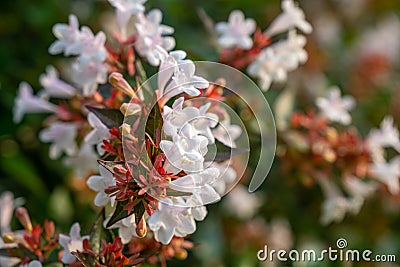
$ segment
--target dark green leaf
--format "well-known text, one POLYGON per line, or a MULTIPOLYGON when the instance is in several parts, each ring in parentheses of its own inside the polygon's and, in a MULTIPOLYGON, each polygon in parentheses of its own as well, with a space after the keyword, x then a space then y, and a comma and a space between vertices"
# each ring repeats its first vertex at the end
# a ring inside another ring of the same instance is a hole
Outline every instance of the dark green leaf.
POLYGON ((156 132, 158 128, 160 132, 162 129, 163 122, 160 109, 157 103, 156 103, 152 109, 147 119, 146 126, 146 133, 152 138, 155 143, 156 139, 156 132))
POLYGON ((192 194, 190 193, 177 191, 170 188, 167 188, 166 191, 167 196, 172 196, 176 197, 185 196, 191 196, 192 194))
POLYGON ((90 232, 90 242, 91 246, 95 252, 99 253, 101 246, 102 240, 111 241, 112 235, 110 230, 106 229, 103 227, 103 223, 105 219, 105 212, 104 207, 97 217, 96 220, 93 225, 90 232))
POLYGON ((107 224, 106 226, 107 228, 111 226, 117 222, 129 216, 128 211, 126 210, 124 210, 124 206, 126 205, 128 201, 124 201, 120 202, 117 202, 115 211, 114 212, 107 224))
POLYGON ((124 118, 123 114, 117 109, 111 109, 99 108, 88 106, 86 106, 87 109, 98 117, 102 123, 110 129, 113 128, 118 128, 122 125, 124 118))
POLYGON ((133 211, 135 215, 135 222, 137 225, 140 221, 145 211, 145 209, 143 201, 141 201, 136 205, 135 206, 133 211))

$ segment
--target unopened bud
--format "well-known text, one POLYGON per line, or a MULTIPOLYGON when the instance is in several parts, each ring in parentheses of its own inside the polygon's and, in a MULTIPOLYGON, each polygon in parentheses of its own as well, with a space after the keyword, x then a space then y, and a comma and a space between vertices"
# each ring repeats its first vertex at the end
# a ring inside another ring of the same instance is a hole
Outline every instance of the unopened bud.
POLYGON ((137 114, 141 112, 141 106, 137 104, 133 103, 125 103, 121 105, 120 110, 124 115, 125 116, 129 116, 137 114))
POLYGON ((48 240, 52 239, 51 238, 54 234, 55 230, 55 226, 53 222, 51 221, 45 220, 44 225, 45 234, 45 238, 48 240))
POLYGON ((131 126, 125 123, 123 123, 120 127, 121 132, 123 137, 128 138, 131 140, 135 141, 136 140, 137 142, 137 138, 132 135, 131 130, 131 126))
POLYGON ((112 86, 128 95, 128 96, 132 97, 136 97, 135 93, 131 86, 128 83, 123 77, 123 75, 117 72, 114 72, 110 74, 109 78, 109 82, 112 86))
POLYGON ((175 251, 175 256, 177 259, 182 260, 186 259, 188 254, 186 250, 183 249, 179 249, 175 251))
POLYGON ((33 228, 32 225, 28 212, 24 207, 18 207, 15 212, 16 216, 19 221, 27 231, 31 232, 33 228))
POLYGON ((6 233, 2 236, 2 240, 5 241, 3 242, 7 244, 14 243, 15 239, 14 240, 14 235, 11 233, 6 233))
POLYGON ((141 219, 136 227, 136 233, 140 238, 145 236, 147 232, 147 228, 145 218, 144 220, 144 216, 143 215, 141 219))

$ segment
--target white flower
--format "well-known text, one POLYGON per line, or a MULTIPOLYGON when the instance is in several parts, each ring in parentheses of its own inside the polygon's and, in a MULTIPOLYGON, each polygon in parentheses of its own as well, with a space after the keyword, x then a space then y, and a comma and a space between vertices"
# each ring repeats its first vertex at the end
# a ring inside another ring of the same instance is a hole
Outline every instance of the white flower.
MULTIPOLYGON (((137 237, 136 230, 135 215, 133 214, 117 222, 111 226, 110 225, 109 229, 113 229, 118 228, 118 235, 121 239, 122 243, 125 244, 129 243, 130 241, 133 237, 137 237)), ((105 228, 111 216, 105 220, 104 222, 104 226, 105 228)))
POLYGON ((326 225, 332 222, 336 222, 337 223, 342 221, 346 213, 349 209, 349 203, 348 199, 342 196, 336 196, 334 197, 330 197, 326 198, 322 205, 322 212, 321 219, 320 219, 322 224, 326 225))
POLYGON ((165 134, 172 137, 179 133, 179 132, 184 125, 189 123, 193 128, 196 134, 204 136, 212 143, 215 141, 211 128, 215 127, 218 122, 218 116, 215 114, 206 112, 212 103, 207 103, 199 108, 191 107, 187 107, 183 108, 184 98, 182 97, 176 100, 172 106, 172 110, 169 106, 164 106, 164 110, 162 115, 164 122, 163 129, 165 134))
POLYGON ((89 236, 85 236, 81 237, 80 234, 80 227, 78 223, 74 223, 76 224, 73 224, 70 230, 69 235, 60 234, 59 237, 59 243, 63 248, 64 249, 61 261, 65 264, 70 264, 77 260, 76 259, 74 255, 70 252, 83 251, 83 240, 88 239, 89 239, 89 236))
POLYGON ((244 49, 249 49, 253 46, 253 42, 250 36, 256 29, 256 22, 252 19, 245 19, 242 11, 238 10, 233 10, 229 16, 228 23, 224 22, 220 22, 216 24, 216 31, 221 35, 218 40, 220 45, 227 48, 232 47, 236 45, 244 49))
POLYGON ((171 27, 161 24, 162 16, 161 10, 156 9, 152 9, 147 15, 139 14, 137 18, 138 22, 136 23, 136 27, 138 35, 138 38, 135 44, 135 47, 137 51, 142 57, 146 57, 148 61, 151 65, 155 66, 159 65, 160 61, 156 54, 156 47, 159 46, 163 47, 166 51, 173 49, 175 45, 175 41, 173 37, 165 37, 164 35, 172 34, 175 30, 171 27))
POLYGON ((158 204, 158 209, 149 217, 148 222, 149 228, 154 232, 154 236, 156 240, 164 244, 168 244, 171 240, 173 236, 183 237, 187 235, 195 232, 196 228, 195 221, 190 208, 182 207, 182 206, 186 205, 184 200, 180 198, 176 197, 173 204, 172 199, 164 199, 161 203, 161 200, 158 204))
POLYGON ((33 95, 33 91, 30 85, 25 82, 20 82, 18 94, 15 100, 13 111, 14 118, 14 122, 17 123, 21 121, 25 113, 32 113, 57 112, 57 106, 48 102, 48 101, 39 97, 33 95))
POLYGON ((49 151, 49 157, 52 159, 56 159, 60 157, 63 151, 68 155, 74 155, 78 149, 75 140, 77 133, 77 127, 75 123, 54 122, 47 128, 41 131, 39 135, 39 139, 43 142, 51 143, 49 151))
POLYGON ((212 133, 215 138, 219 141, 225 145, 229 147, 235 148, 236 146, 235 140, 241 135, 242 131, 241 127, 230 122, 230 118, 226 118, 224 121, 220 121, 217 127, 212 130, 212 133))
POLYGON ((10 231, 10 223, 14 212, 14 208, 15 208, 17 204, 16 200, 14 200, 14 196, 12 192, 8 191, 6 191, 1 193, 0 198, 0 234, 3 234, 10 231))
POLYGON ((258 78, 262 90, 264 91, 268 90, 270 86, 273 81, 281 82, 286 81, 287 77, 287 72, 282 63, 279 56, 276 52, 272 47, 268 47, 263 49, 257 57, 255 61, 250 64, 247 70, 249 74, 258 78))
POLYGON ((65 56, 73 55, 77 55, 80 51, 76 48, 79 46, 80 35, 78 18, 74 15, 69 15, 69 25, 57 23, 59 24, 54 25, 53 29, 53 33, 59 40, 55 41, 49 48, 49 54, 58 54, 64 52, 65 56))
POLYGON ((108 0, 111 5, 116 8, 116 14, 117 22, 120 28, 121 32, 123 38, 126 38, 126 34, 127 26, 128 22, 132 15, 136 15, 140 13, 144 12, 145 9, 143 5, 147 0, 108 0))
POLYGON ((20 266, 22 267, 42 267, 42 266, 41 262, 40 262, 36 260, 29 262, 29 264, 26 264, 20 266))
POLYGON ((107 80, 108 69, 107 65, 101 62, 93 61, 85 61, 87 60, 81 61, 79 57, 72 65, 73 81, 82 89, 84 96, 91 96, 96 91, 98 84, 104 84, 107 80))
POLYGON ((87 144, 92 145, 97 145, 97 150, 99 154, 103 154, 104 152, 102 148, 101 147, 103 143, 103 140, 105 140, 109 139, 111 135, 108 128, 106 127, 96 115, 91 112, 87 116, 89 124, 91 125, 93 129, 85 136, 84 140, 87 144))
POLYGON ((175 71, 179 64, 183 62, 187 55, 185 51, 180 50, 172 51, 168 53, 163 47, 157 46, 155 50, 155 56, 161 61, 160 65, 159 70, 157 74, 159 93, 161 89, 161 95, 163 95, 163 91, 168 82, 170 81, 175 71))
POLYGON ((400 153, 400 144, 399 131, 394 124, 393 117, 389 116, 386 116, 380 125, 380 129, 372 129, 369 134, 366 140, 368 148, 372 154, 375 161, 384 161, 383 153, 384 154, 383 148, 391 147, 395 149, 400 153))
POLYGON ((340 123, 344 125, 349 125, 352 119, 348 111, 352 109, 355 105, 354 97, 348 96, 341 97, 341 93, 339 87, 333 86, 335 87, 331 87, 326 98, 321 97, 317 98, 316 103, 322 114, 324 116, 331 121, 340 123))
POLYGON ((349 210, 354 214, 358 214, 361 208, 364 203, 365 199, 369 197, 375 192, 377 188, 377 184, 374 182, 370 182, 368 183, 359 178, 353 176, 349 176, 344 179, 344 186, 346 190, 351 196, 350 205, 349 210))
POLYGON ((59 78, 57 70, 52 66, 48 66, 46 69, 46 74, 42 74, 39 79, 40 80, 40 84, 44 87, 44 91, 43 95, 52 97, 61 98, 70 98, 75 95, 76 91, 74 87, 59 78))
POLYGON ((94 36, 93 32, 89 27, 83 26, 81 30, 80 40, 79 55, 79 60, 82 64, 86 64, 91 61, 97 62, 101 62, 105 60, 107 55, 107 52, 104 46, 105 45, 106 37, 104 33, 100 31, 94 36))
POLYGON ((215 182, 219 175, 219 170, 216 168, 209 168, 197 173, 187 175, 179 178, 175 180, 170 183, 170 187, 176 191, 192 193, 192 197, 196 203, 196 206, 209 204, 220 200, 220 196, 211 185, 215 182))
POLYGON ((303 10, 296 5, 293 0, 282 0, 281 6, 283 12, 275 19, 264 33, 268 35, 268 36, 272 36, 292 29, 297 28, 306 33, 312 33, 312 26, 305 20, 305 16, 303 10))
POLYGON ((226 196, 226 200, 225 204, 229 212, 235 215, 239 218, 243 219, 247 219, 251 218, 255 214, 257 210, 262 204, 260 197, 253 193, 249 193, 245 186, 241 184, 239 184, 226 196))
POLYGON ((115 196, 111 197, 106 193, 104 192, 107 188, 116 184, 116 182, 112 173, 106 168, 100 165, 99 166, 99 171, 100 175, 96 175, 92 176, 87 180, 87 184, 89 188, 97 192, 98 192, 94 200, 94 204, 99 207, 105 206, 106 205, 110 202, 112 207, 114 205, 115 201, 115 196))
POLYGON ((306 40, 304 36, 297 34, 295 30, 293 30, 288 32, 288 38, 282 41, 280 41, 266 48, 259 54, 254 62, 249 65, 248 70, 249 74, 259 78, 261 87, 264 91, 268 89, 273 81, 282 82, 286 81, 287 77, 287 72, 295 70, 301 64, 306 63, 308 56, 306 52, 303 48, 305 46, 306 40))
POLYGON ((219 171, 219 175, 215 182, 211 184, 216 191, 221 195, 225 193, 227 188, 227 184, 231 184, 236 181, 237 175, 236 171, 230 166, 228 161, 226 161, 221 163, 213 162, 210 166, 210 167, 217 168, 219 171))
POLYGON ((160 143, 160 147, 165 154, 168 161, 164 165, 164 169, 168 172, 173 173, 177 173, 182 170, 189 172, 194 172, 203 170, 204 155, 206 154, 207 150, 208 141, 206 137, 197 135, 196 134, 193 128, 190 124, 186 124, 182 129, 179 134, 175 135, 172 142, 167 140, 162 140, 160 143))
POLYGON ((370 167, 371 169, 370 171, 372 176, 381 182, 387 185, 389 192, 394 195, 398 194, 400 191, 400 156, 395 156, 397 157, 392 158, 390 162, 377 162, 373 163, 370 167))
POLYGON ((83 143, 80 148, 78 153, 76 155, 65 158, 63 162, 66 166, 73 168, 75 175, 82 178, 86 176, 89 172, 96 171, 98 166, 97 162, 98 158, 98 156, 95 152, 92 146, 89 145, 85 143, 83 143))

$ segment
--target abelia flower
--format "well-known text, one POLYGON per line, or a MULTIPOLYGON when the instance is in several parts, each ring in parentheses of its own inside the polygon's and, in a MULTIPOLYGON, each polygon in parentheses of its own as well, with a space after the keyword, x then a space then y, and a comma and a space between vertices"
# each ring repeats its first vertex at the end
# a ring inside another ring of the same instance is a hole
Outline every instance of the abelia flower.
POLYGON ((256 28, 256 22, 252 19, 245 19, 242 11, 238 10, 233 10, 229 16, 228 23, 222 22, 217 23, 215 27, 217 32, 221 35, 218 40, 219 44, 223 47, 228 48, 235 46, 238 46, 244 49, 249 49, 253 46, 253 42, 250 36, 254 32, 256 28))
POLYGON ((164 122, 163 129, 165 134, 172 137, 179 133, 179 132, 183 126, 189 123, 193 128, 196 134, 204 136, 212 143, 215 141, 214 136, 211 130, 213 128, 217 125, 218 121, 218 116, 212 113, 208 113, 207 111, 212 103, 208 103, 198 108, 190 106, 183 108, 184 97, 176 99, 172 106, 172 110, 169 106, 164 106, 164 110, 162 115, 164 122))
POLYGON ((342 96, 339 88, 335 86, 331 87, 326 98, 321 97, 317 98, 316 103, 320 110, 323 116, 324 116, 331 121, 340 123, 344 125, 349 125, 352 119, 348 112, 355 106, 355 102, 353 97, 349 96, 342 96))
POLYGON ((42 267, 42 266, 41 262, 40 262, 36 260, 29 262, 29 264, 26 264, 20 266, 22 267, 42 267))
POLYGON ((78 44, 79 46, 80 37, 79 24, 78 20, 76 16, 71 14, 69 17, 69 24, 63 24, 59 23, 54 25, 53 30, 53 34, 59 39, 53 43, 49 48, 49 53, 55 55, 64 52, 64 56, 76 55, 80 54, 77 48, 78 44))
POLYGON ((244 219, 248 219, 254 216, 258 208, 262 205, 261 198, 255 194, 249 193, 245 186, 239 183, 225 198, 225 207, 227 207, 228 211, 233 214, 239 218, 244 219))
POLYGON ((175 190, 182 192, 187 192, 192 194, 192 198, 196 199, 197 206, 209 204, 220 200, 220 196, 211 185, 214 183, 219 176, 219 169, 210 167, 200 172, 195 173, 186 175, 175 180, 170 183, 170 187, 175 190))
POLYGON ((163 48, 168 51, 175 47, 175 40, 173 37, 165 36, 174 33, 174 28, 161 24, 162 16, 161 11, 157 9, 153 9, 146 15, 142 14, 138 14, 136 26, 138 37, 137 41, 135 43, 135 47, 140 56, 147 58, 150 65, 157 66, 160 64, 160 59, 155 55, 157 54, 156 50, 157 46, 161 46, 163 48))
POLYGON ((19 123, 22 119, 25 113, 44 113, 48 112, 53 113, 57 111, 57 106, 53 104, 42 98, 33 95, 33 91, 31 86, 25 82, 20 82, 18 94, 15 100, 13 111, 13 118, 15 123, 19 123))
POLYGON ((282 0, 281 4, 282 12, 271 24, 264 33, 269 36, 271 36, 290 30, 297 28, 306 33, 312 33, 312 27, 310 23, 305 20, 305 15, 302 9, 297 6, 293 0, 282 0))
POLYGON ((393 117, 387 115, 383 120, 380 125, 380 129, 372 129, 369 134, 366 140, 367 145, 375 161, 384 161, 383 152, 383 148, 393 147, 396 151, 400 153, 400 142, 399 131, 394 124, 393 117))
POLYGON ((330 222, 335 222, 337 223, 342 221, 350 206, 349 204, 349 200, 343 196, 335 196, 333 197, 329 197, 325 199, 322 205, 322 214, 320 220, 322 224, 326 225, 332 223, 330 222))
POLYGON ((181 198, 173 198, 174 202, 170 199, 164 199, 158 203, 158 209, 149 217, 148 222, 149 227, 154 233, 154 238, 163 244, 168 244, 172 240, 173 236, 183 237, 189 234, 193 234, 196 229, 195 221, 190 208, 184 207, 185 201, 181 198))
POLYGON ((89 27, 83 26, 81 30, 80 40, 79 55, 79 60, 81 64, 86 64, 91 61, 98 62, 102 62, 106 59, 107 53, 105 46, 106 36, 102 31, 98 32, 95 36, 92 31, 89 27))
POLYGON ((230 118, 226 118, 225 120, 219 122, 218 126, 216 127, 212 130, 212 134, 215 138, 216 139, 225 145, 229 147, 235 148, 236 146, 235 140, 241 135, 242 131, 241 127, 230 122, 230 118))
POLYGON ((52 66, 48 66, 46 69, 46 74, 42 74, 39 79, 40 80, 40 84, 44 87, 44 91, 42 95, 58 98, 64 98, 68 99, 72 97, 76 94, 76 91, 74 87, 59 78, 59 75, 56 69, 52 66))
POLYGON ((114 178, 113 174, 106 168, 100 165, 99 167, 99 171, 100 175, 95 175, 90 177, 87 181, 87 183, 88 187, 94 191, 98 192, 94 200, 94 204, 99 207, 100 207, 104 206, 111 202, 111 206, 113 206, 115 202, 115 196, 110 196, 109 194, 105 193, 105 191, 108 187, 116 185, 116 181, 114 178))
POLYGON ((74 123, 54 122, 47 128, 43 130, 39 133, 39 139, 43 142, 51 143, 49 151, 49 157, 52 159, 56 159, 60 157, 63 151, 70 156, 75 154, 78 150, 75 139, 77 135, 77 125, 74 123))
POLYGON ((90 125, 93 129, 85 136, 84 140, 87 144, 92 145, 97 145, 97 150, 99 154, 103 154, 104 150, 100 147, 103 145, 103 140, 110 139, 111 135, 108 128, 101 121, 96 115, 91 112, 90 112, 87 117, 88 121, 90 125))
POLYGON ((61 261, 65 264, 70 264, 77 260, 76 259, 74 255, 70 252, 83 251, 83 240, 88 239, 89 239, 89 236, 85 236, 81 237, 80 232, 80 227, 78 223, 74 223, 76 224, 73 224, 70 230, 69 235, 60 234, 59 237, 59 242, 61 246, 62 246, 64 250, 63 252, 61 261))
POLYGON ((14 195, 11 191, 6 191, 1 193, 0 198, 0 234, 3 234, 10 231, 10 225, 11 221, 14 211, 15 207, 21 202, 16 199, 14 199, 14 195))
POLYGON ((98 156, 95 152, 92 146, 89 145, 85 143, 83 143, 80 148, 77 154, 64 158, 63 163, 67 166, 72 168, 73 169, 76 176, 82 178, 89 174, 88 173, 96 171, 98 166, 97 162, 98 158, 98 156))
POLYGON ((371 175, 379 181, 387 185, 388 189, 391 194, 395 195, 400 193, 400 156, 396 156, 389 161, 391 162, 374 162, 370 167, 371 175))
POLYGON ((108 69, 107 65, 101 62, 93 61, 80 61, 78 57, 78 60, 73 63, 72 66, 73 81, 78 85, 82 91, 83 95, 88 97, 93 95, 97 88, 99 84, 103 84, 107 82, 108 69))
POLYGON ((202 136, 196 135, 195 131, 190 124, 186 124, 181 130, 179 134, 178 134, 173 137, 173 141, 165 140, 160 141, 160 148, 166 154, 167 162, 163 165, 166 172, 175 174, 182 170, 189 172, 194 172, 203 170, 204 155, 206 154, 207 150, 208 141, 206 137, 202 136))
POLYGON ((108 0, 108 1, 116 10, 116 16, 117 22, 121 32, 122 38, 126 38, 126 33, 129 20, 132 16, 144 12, 145 9, 143 5, 147 0, 108 0))
MULTIPOLYGON (((219 169, 219 174, 218 178, 210 185, 221 195, 226 192, 227 184, 230 184, 236 181, 237 175, 236 171, 233 169, 229 163, 229 161, 226 161, 221 163, 213 162, 210 166, 210 167, 219 169)), ((207 162, 204 164, 207 165, 207 162)))
MULTIPOLYGON (((123 244, 128 244, 131 240, 133 237, 137 237, 136 230, 135 215, 133 214, 117 222, 108 228, 109 229, 114 229, 118 228, 118 236, 120 237, 123 244)), ((105 220, 103 224, 105 228, 111 216, 105 220)))

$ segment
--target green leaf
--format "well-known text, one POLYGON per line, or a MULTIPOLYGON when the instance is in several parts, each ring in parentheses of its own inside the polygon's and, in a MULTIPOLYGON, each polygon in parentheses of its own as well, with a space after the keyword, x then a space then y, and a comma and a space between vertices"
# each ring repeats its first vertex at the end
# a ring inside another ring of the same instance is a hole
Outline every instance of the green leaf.
POLYGON ((96 253, 100 252, 102 240, 111 241, 112 236, 112 232, 110 230, 106 229, 103 227, 103 223, 105 219, 105 212, 104 207, 101 212, 98 215, 90 231, 90 242, 91 246, 96 253))
POLYGON ((98 108, 90 106, 85 106, 88 110, 96 115, 104 125, 108 127, 109 129, 114 128, 118 128, 122 125, 124 118, 124 117, 120 110, 116 109, 112 109, 98 108))
POLYGON ((183 192, 177 191, 173 189, 169 188, 167 188, 166 191, 166 195, 169 196, 179 197, 182 196, 191 196, 192 194, 187 192, 183 192))
POLYGON ((156 103, 152 109, 147 119, 145 130, 148 135, 154 140, 152 141, 156 141, 156 132, 158 128, 161 133, 163 122, 160 109, 157 103, 156 103))
POLYGON ((249 149, 239 148, 233 148, 226 146, 220 142, 216 141, 217 149, 217 153, 213 154, 214 153, 207 153, 205 156, 205 161, 209 161, 222 162, 235 156, 249 152, 249 149))
POLYGON ((126 210, 124 210, 124 206, 129 202, 126 200, 127 201, 117 202, 115 211, 106 225, 107 228, 111 226, 117 222, 129 216, 128 211, 126 210))
POLYGON ((145 202, 141 201, 136 205, 135 206, 133 211, 135 215, 135 222, 137 225, 140 221, 145 211, 144 203, 145 202))

